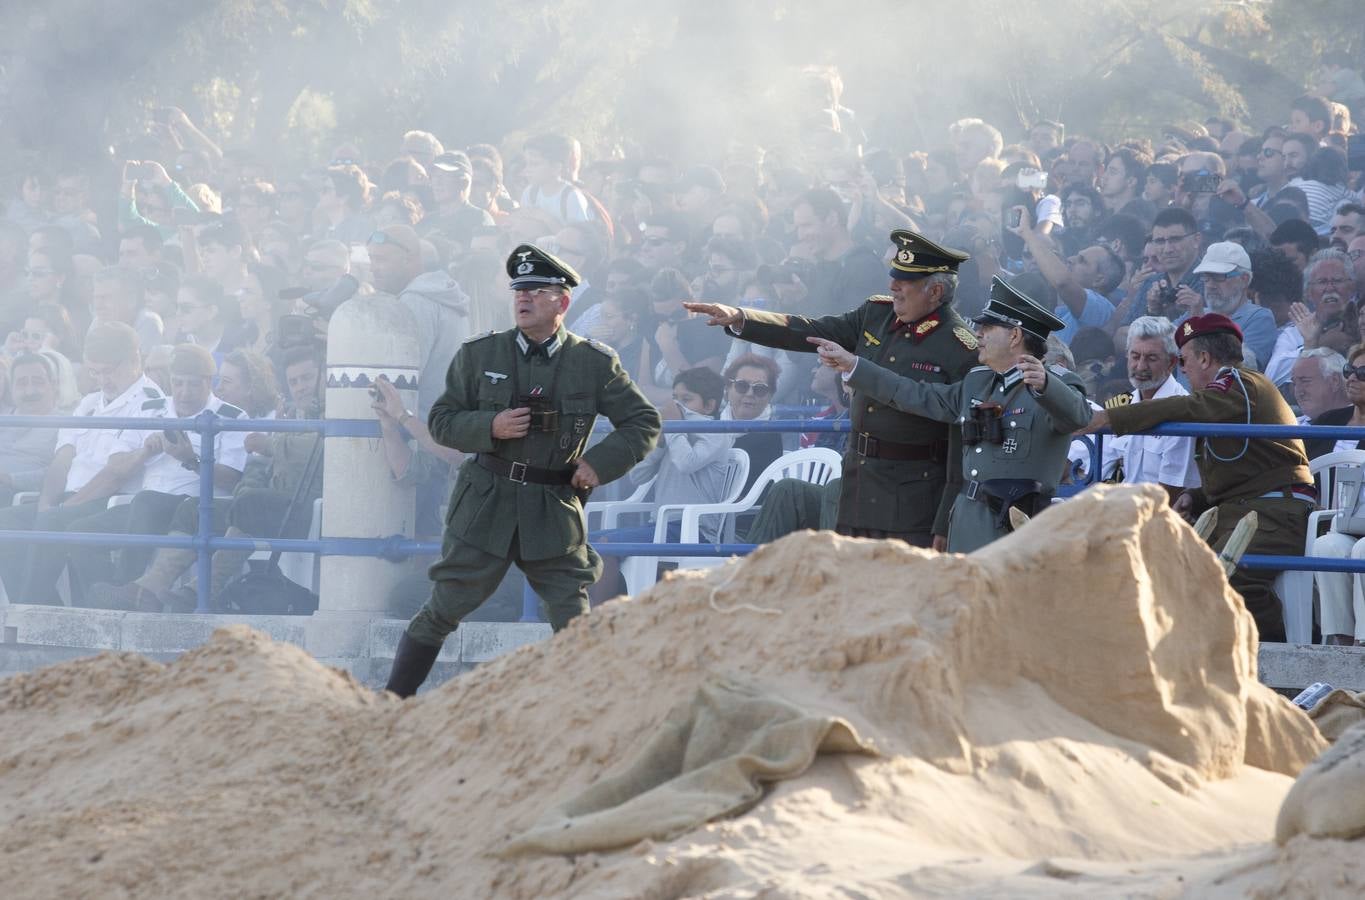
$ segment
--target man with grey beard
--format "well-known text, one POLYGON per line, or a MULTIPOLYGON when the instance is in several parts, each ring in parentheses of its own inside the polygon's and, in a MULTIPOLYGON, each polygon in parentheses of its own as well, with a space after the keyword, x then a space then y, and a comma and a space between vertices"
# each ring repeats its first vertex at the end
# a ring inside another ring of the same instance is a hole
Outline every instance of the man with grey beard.
POLYGON ((1176 302, 1186 309, 1186 315, 1174 324, 1179 328, 1188 319, 1202 314, 1206 310, 1227 317, 1242 330, 1244 348, 1255 352, 1255 369, 1263 372, 1272 356, 1277 337, 1273 314, 1267 309, 1249 302, 1247 292, 1252 276, 1250 259, 1244 248, 1231 241, 1211 244, 1193 273, 1202 276, 1205 293, 1204 301, 1192 292, 1184 292, 1176 302))
MULTIPOLYGON (((1194 438, 1134 434, 1105 438, 1102 472, 1106 481, 1129 483, 1160 483, 1174 500, 1183 490, 1200 486, 1199 474, 1194 462, 1194 438)), ((1187 395, 1188 391, 1172 376, 1178 357, 1174 336, 1174 325, 1165 318, 1146 316, 1134 320, 1127 333, 1127 364, 1129 379, 1135 391, 1112 398, 1108 405, 1127 405, 1155 399, 1187 395)))

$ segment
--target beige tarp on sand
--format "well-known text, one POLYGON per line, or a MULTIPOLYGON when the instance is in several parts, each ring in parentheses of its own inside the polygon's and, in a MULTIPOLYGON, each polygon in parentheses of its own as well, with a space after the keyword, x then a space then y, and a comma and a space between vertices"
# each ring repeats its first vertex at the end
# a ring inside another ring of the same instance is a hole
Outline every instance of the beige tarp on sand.
POLYGON ((674 707, 634 760, 567 802, 548 811, 531 829, 513 840, 503 852, 572 854, 624 847, 644 839, 667 840, 718 817, 736 814, 756 804, 763 796, 764 784, 801 775, 820 753, 875 753, 848 722, 836 717, 812 714, 757 684, 715 674, 699 686, 692 699, 674 707))

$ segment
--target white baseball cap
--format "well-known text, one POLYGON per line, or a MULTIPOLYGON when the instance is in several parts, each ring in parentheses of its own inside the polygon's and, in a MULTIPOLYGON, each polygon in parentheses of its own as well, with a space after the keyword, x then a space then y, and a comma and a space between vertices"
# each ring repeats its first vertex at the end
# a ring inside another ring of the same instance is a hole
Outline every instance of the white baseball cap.
POLYGON ((1203 258, 1194 270, 1196 274, 1208 273, 1227 274, 1237 269, 1250 272, 1251 268, 1251 261, 1245 249, 1235 242, 1226 241, 1210 244, 1203 258))

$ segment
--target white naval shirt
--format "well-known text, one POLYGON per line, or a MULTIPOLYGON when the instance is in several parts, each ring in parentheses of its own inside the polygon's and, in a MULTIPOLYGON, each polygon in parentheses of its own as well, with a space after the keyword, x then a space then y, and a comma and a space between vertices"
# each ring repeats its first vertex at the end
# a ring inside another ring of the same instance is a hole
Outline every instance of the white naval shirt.
MULTIPOLYGON (((1110 478, 1120 457, 1123 463, 1123 483, 1155 483, 1184 488, 1198 487, 1201 483, 1194 459, 1195 438, 1136 434, 1105 438, 1102 471, 1105 478, 1110 478)), ((1186 396, 1190 393, 1171 375, 1157 390, 1151 400, 1180 396, 1186 396)), ((1133 404, 1142 402, 1140 391, 1133 391, 1131 395, 1133 404)))
MULTIPOLYGON (((199 496, 199 475, 197 467, 188 469, 176 458, 164 452, 147 461, 141 489, 169 494, 176 494, 195 497, 199 496)), ((217 432, 214 441, 215 463, 241 472, 245 469, 247 453, 244 444, 247 434, 243 432, 217 432)), ((241 410, 210 393, 206 408, 224 417, 239 418, 245 414, 241 410)), ((185 432, 197 457, 201 446, 201 435, 197 432, 185 432)), ((192 418, 198 411, 188 416, 182 416, 175 410, 173 418, 192 418)), ((215 490, 215 496, 227 496, 231 493, 215 490)))
MULTIPOLYGON (((76 451, 65 485, 66 492, 77 492, 105 467, 111 455, 140 449, 151 431, 84 428, 63 428, 58 431, 57 448, 72 445, 76 451)), ((97 391, 85 396, 72 412, 73 416, 145 418, 165 418, 169 404, 168 399, 155 383, 143 375, 119 396, 106 402, 103 392, 97 391)), ((141 483, 140 471, 119 488, 120 492, 136 491, 141 483)))

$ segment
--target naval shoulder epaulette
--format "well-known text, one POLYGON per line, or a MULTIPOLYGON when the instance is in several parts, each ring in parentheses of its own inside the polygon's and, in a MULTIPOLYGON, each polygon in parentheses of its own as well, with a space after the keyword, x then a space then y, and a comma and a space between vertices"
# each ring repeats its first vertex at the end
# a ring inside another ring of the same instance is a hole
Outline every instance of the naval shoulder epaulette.
POLYGON ((872 303, 885 304, 889 304, 893 302, 893 298, 889 295, 874 295, 868 298, 867 302, 872 303))
POLYGON ((491 330, 468 337, 462 342, 466 344, 478 341, 492 336, 498 333, 496 330, 491 330))

